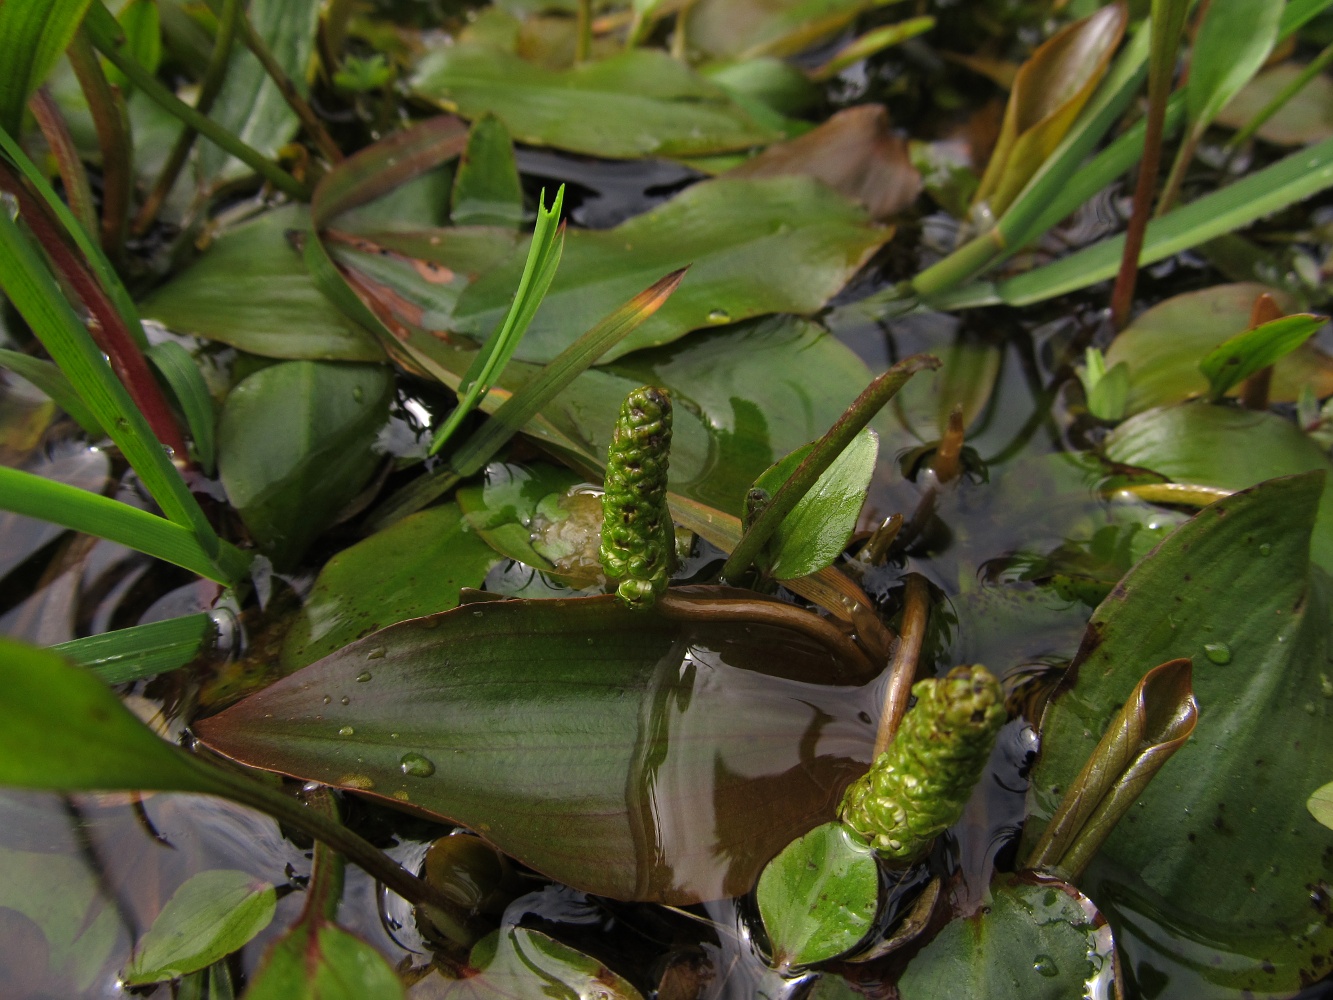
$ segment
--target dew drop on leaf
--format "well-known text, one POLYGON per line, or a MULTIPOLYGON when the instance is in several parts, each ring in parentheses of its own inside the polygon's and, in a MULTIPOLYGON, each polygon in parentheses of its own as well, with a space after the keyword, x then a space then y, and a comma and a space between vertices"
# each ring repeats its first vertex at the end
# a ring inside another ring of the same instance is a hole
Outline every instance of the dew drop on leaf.
POLYGON ((407 752, 400 758, 400 768, 404 774, 415 777, 424 778, 429 777, 434 774, 436 769, 434 763, 423 755, 413 752, 407 752))

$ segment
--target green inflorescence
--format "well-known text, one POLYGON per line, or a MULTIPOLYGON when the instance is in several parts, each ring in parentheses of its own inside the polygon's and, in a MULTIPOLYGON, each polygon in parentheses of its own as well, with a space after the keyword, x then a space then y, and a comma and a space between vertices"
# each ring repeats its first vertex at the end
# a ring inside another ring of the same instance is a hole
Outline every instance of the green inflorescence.
POLYGON ((979 665, 954 667, 945 678, 921 680, 911 689, 918 702, 904 717, 891 745, 872 765, 869 771, 846 790, 839 810, 842 821, 864 837, 886 860, 906 866, 924 857, 936 836, 958 821, 973 788, 983 772, 998 732, 1007 719, 999 683, 987 669, 979 665))
POLYGON ((629 393, 623 403, 609 450, 605 481, 600 557, 604 571, 610 579, 618 581, 617 594, 632 608, 650 607, 666 588, 675 563, 674 529, 667 503, 667 476, 673 412, 667 390, 646 385, 629 393))

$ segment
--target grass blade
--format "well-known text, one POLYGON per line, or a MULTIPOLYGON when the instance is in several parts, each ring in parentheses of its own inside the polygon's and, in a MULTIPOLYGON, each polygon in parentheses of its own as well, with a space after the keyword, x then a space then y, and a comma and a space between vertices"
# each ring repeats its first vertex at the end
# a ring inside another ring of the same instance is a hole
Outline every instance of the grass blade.
POLYGON ((25 379, 45 394, 59 407, 73 419, 95 440, 106 435, 100 423, 83 402, 62 371, 55 364, 12 350, 0 349, 0 367, 4 367, 25 379))
POLYGON ((204 550, 192 531, 166 519, 115 500, 16 469, 0 466, 0 509, 58 524, 70 529, 110 540, 181 567, 215 582, 230 584, 244 572, 248 560, 243 554, 223 541, 216 557, 204 550))
POLYGON ((149 348, 148 358, 169 388, 185 418, 193 442, 196 459, 205 473, 211 475, 215 469, 216 455, 215 431, 216 419, 212 397, 200 370, 184 347, 173 341, 167 341, 149 348))
POLYGON ((1210 401, 1217 402, 1234 386, 1277 361, 1302 345, 1327 322, 1328 317, 1309 314, 1295 314, 1278 318, 1237 334, 1219 345, 1199 362, 1199 369, 1210 382, 1210 401))
POLYGON ((54 645, 49 648, 71 662, 87 668, 108 684, 118 684, 147 678, 176 669, 189 663, 217 638, 217 625, 209 614, 201 613, 130 627, 54 645))
POLYGON ((26 102, 52 69, 73 38, 90 4, 90 0, 44 0, 40 2, 17 1, 0 5, 0 65, 5 69, 0 75, 0 127, 17 134, 26 102))
POLYGON ((554 277, 562 253, 564 229, 559 220, 564 191, 563 184, 558 190, 551 208, 547 210, 542 196, 525 267, 509 311, 496 331, 491 335, 466 372, 459 387, 459 403, 432 441, 430 453, 435 454, 448 441, 465 416, 473 410, 503 372, 537 311, 554 277))

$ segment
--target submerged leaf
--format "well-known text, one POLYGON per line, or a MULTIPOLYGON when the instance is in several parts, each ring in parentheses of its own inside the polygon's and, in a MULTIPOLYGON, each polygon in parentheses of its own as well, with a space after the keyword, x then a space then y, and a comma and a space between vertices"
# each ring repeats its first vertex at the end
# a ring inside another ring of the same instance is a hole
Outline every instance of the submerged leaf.
POLYGON ((529 997, 595 997, 601 1000, 642 1000, 641 994, 627 981, 595 959, 560 942, 539 931, 507 924, 475 944, 466 968, 457 980, 431 980, 431 996, 447 1000, 518 1000, 529 997))
POLYGON ((871 725, 862 719, 860 689, 832 686, 844 669, 827 651, 786 630, 760 625, 687 624, 621 608, 614 597, 485 603, 402 623, 354 643, 195 726, 210 747, 247 763, 363 792, 472 827, 506 853, 572 886, 616 898, 687 902, 748 892, 763 864, 788 842, 830 817, 843 784, 863 769, 874 739, 871 725))

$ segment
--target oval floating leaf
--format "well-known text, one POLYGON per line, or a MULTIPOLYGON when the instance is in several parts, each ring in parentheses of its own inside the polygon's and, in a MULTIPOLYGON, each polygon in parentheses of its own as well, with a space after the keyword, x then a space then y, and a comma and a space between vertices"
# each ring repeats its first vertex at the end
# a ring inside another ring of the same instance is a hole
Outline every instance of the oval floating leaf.
POLYGON ((173 979, 208 966, 242 947, 270 923, 276 909, 276 893, 272 885, 245 872, 234 870, 208 870, 194 875, 175 891, 136 948, 134 958, 122 976, 128 985, 144 985, 173 979))
POLYGON ((363 940, 331 923, 302 921, 271 948, 244 995, 245 1000, 395 1000, 404 996, 403 984, 383 956, 363 940))
POLYGON ((757 902, 772 949, 772 962, 781 970, 826 961, 850 950, 868 933, 878 909, 879 866, 868 843, 839 821, 820 825, 789 845, 762 870, 757 889, 757 902))
POLYGON ((479 587, 498 557, 464 519, 458 505, 449 503, 415 514, 338 553, 323 568, 304 607, 284 640, 281 661, 287 672, 306 665, 351 642, 395 622, 456 608, 461 587, 479 587))
POLYGON ((756 625, 686 624, 620 608, 614 597, 479 604, 398 624, 344 648, 195 726, 210 747, 250 764, 360 791, 471 827, 506 853, 574 887, 618 898, 688 902, 748 892, 764 863, 794 838, 831 817, 843 785, 863 770, 873 742, 872 726, 861 719, 860 689, 830 686, 842 669, 827 651, 786 630, 756 625))
POLYGON ((373 448, 380 429, 387 419, 393 380, 387 368, 294 360, 274 365, 245 378, 227 397, 219 426, 218 471, 228 496, 252 534, 280 568, 289 567, 368 482, 381 458, 373 448))
POLYGON ((1152 962, 1165 937, 1188 948, 1190 967, 1214 987, 1280 994, 1319 977, 1333 951, 1333 928, 1323 920, 1309 886, 1333 882, 1333 832, 1320 827, 1305 809, 1309 790, 1327 777, 1327 761, 1333 749, 1332 702, 1322 693, 1331 635, 1328 578, 1309 562, 1310 535, 1320 500, 1323 476, 1311 474, 1272 481, 1210 505, 1181 527, 1133 569, 1094 614, 1080 654, 1042 721, 1042 752, 1032 779, 1026 840, 1031 843, 1082 766, 1106 724, 1139 681, 1144 664, 1193 656, 1194 687, 1200 711, 1194 738, 1176 751, 1094 858, 1081 884, 1105 909, 1133 967, 1152 962))

